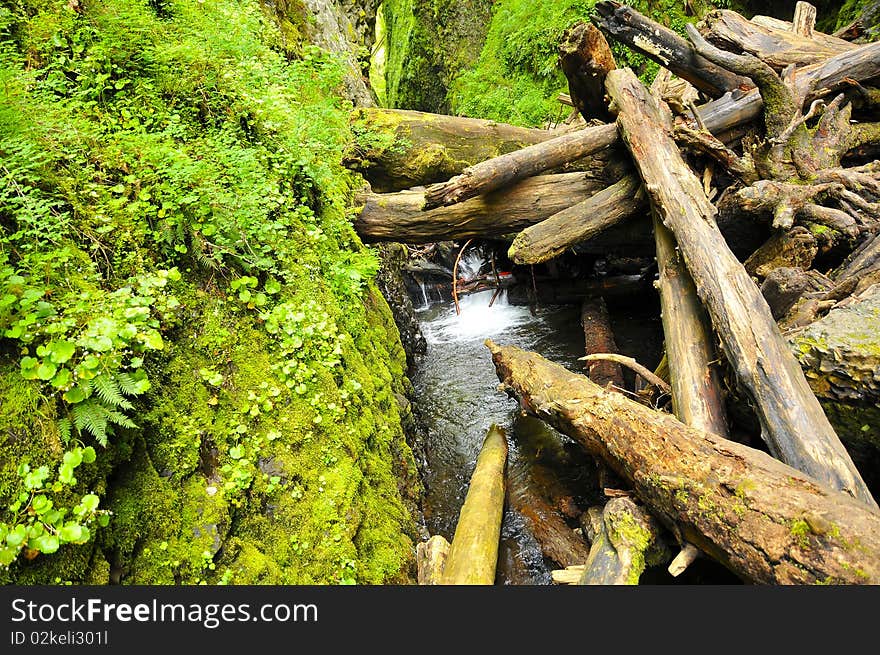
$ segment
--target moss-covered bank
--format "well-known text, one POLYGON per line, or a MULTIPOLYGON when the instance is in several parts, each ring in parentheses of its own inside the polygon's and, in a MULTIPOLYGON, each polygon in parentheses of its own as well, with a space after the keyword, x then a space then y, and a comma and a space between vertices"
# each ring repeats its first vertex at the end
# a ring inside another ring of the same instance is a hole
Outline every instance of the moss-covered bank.
POLYGON ((381 583, 410 581, 419 483, 402 426, 408 419, 406 359, 388 306, 373 282, 378 257, 360 244, 349 224, 347 209, 356 181, 338 163, 349 138, 347 101, 342 100, 343 67, 333 58, 297 38, 304 15, 278 16, 284 7, 302 11, 296 2, 268 10, 256 0, 107 0, 78 4, 60 0, 23 0, 0 8, 0 76, 6 92, 0 108, 0 503, 2 583, 381 583))

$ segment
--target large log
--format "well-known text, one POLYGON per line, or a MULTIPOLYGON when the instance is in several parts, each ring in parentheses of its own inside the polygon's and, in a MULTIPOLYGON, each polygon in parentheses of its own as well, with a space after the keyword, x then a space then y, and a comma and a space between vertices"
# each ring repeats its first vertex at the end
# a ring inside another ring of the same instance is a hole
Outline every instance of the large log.
POLYGON ((762 436, 773 454, 783 461, 837 489, 844 490, 867 503, 876 504, 870 492, 812 392, 799 365, 787 346, 761 293, 727 245, 714 220, 716 210, 706 197, 701 183, 688 167, 669 133, 672 120, 668 108, 662 108, 629 69, 619 69, 608 74, 605 85, 619 109, 618 124, 644 182, 655 210, 674 235, 701 299, 706 306, 739 382, 748 390, 762 424, 762 436))
POLYGON ((671 232, 655 217, 654 227, 659 275, 658 285, 661 301, 661 314, 672 393, 673 410, 678 419, 690 426, 726 437, 728 433, 721 385, 717 370, 714 343, 707 316, 671 232))
POLYGON ((826 35, 822 39, 817 32, 811 37, 802 36, 789 29, 785 30, 757 24, 730 10, 719 10, 707 14, 699 31, 712 43, 727 50, 742 51, 753 54, 773 67, 780 70, 791 64, 800 65, 813 64, 858 47, 852 43, 826 35))
POLYGON ((649 19, 632 8, 613 1, 596 2, 594 22, 601 30, 632 49, 649 57, 715 99, 730 91, 739 88, 745 89, 753 86, 749 80, 734 74, 700 56, 689 42, 668 28, 649 19))
POLYGON ((517 397, 521 406, 580 443, 588 452, 601 458, 631 485, 636 495, 664 525, 748 581, 771 584, 804 584, 819 583, 880 584, 880 511, 830 487, 759 451, 685 425, 671 415, 652 410, 618 393, 606 391, 583 376, 513 346, 499 346, 487 340, 499 379, 508 393, 517 397))
POLYGON ((558 256, 573 246, 596 236, 609 227, 647 207, 646 197, 637 193, 640 183, 636 175, 627 175, 611 186, 572 206, 567 208, 524 230, 515 238, 508 252, 508 257, 517 264, 533 264, 545 262, 558 256))
POLYGON ((410 190, 386 194, 363 193, 356 201, 364 207, 353 226, 363 240, 369 242, 387 240, 408 243, 428 243, 447 240, 498 237, 520 230, 590 197, 604 188, 606 184, 603 180, 590 178, 582 173, 565 173, 529 178, 507 188, 452 206, 423 211, 425 196, 421 190, 410 190))
MULTIPOLYGON (((343 165, 362 174, 376 192, 386 193, 442 181, 460 173, 467 167, 488 159, 560 136, 559 131, 520 127, 494 121, 405 110, 380 108, 358 108, 351 113, 350 122, 354 139, 343 156, 343 165)), ((601 170, 605 157, 597 157, 590 160, 577 162, 571 170, 601 170)))
POLYGON ((489 429, 478 458, 465 501, 460 513, 452 543, 448 553, 440 584, 453 585, 492 585, 495 579, 505 492, 504 480, 508 448, 504 430, 493 424, 489 429))
POLYGON ((440 584, 450 545, 445 538, 440 535, 434 535, 427 541, 418 544, 416 556, 417 562, 417 580, 419 585, 435 585, 440 584))
MULTIPOLYGON (((592 155, 616 144, 619 136, 610 124, 584 129, 476 164, 446 182, 432 185, 427 189, 425 209, 457 203, 490 192, 528 177, 559 167, 567 162, 592 155)), ((815 96, 828 94, 847 79, 862 82, 880 75, 880 43, 874 43, 836 56, 823 63, 798 69, 792 75, 800 97, 809 100, 815 96)), ((728 132, 755 119, 760 115, 763 104, 759 91, 753 88, 743 93, 739 88, 701 107, 698 111, 704 128, 722 140, 728 132)))
POLYGON ((589 546, 568 525, 558 510, 533 489, 524 466, 517 466, 512 469, 508 477, 509 499, 511 507, 521 514, 545 557, 564 567, 585 563, 589 556, 589 546))

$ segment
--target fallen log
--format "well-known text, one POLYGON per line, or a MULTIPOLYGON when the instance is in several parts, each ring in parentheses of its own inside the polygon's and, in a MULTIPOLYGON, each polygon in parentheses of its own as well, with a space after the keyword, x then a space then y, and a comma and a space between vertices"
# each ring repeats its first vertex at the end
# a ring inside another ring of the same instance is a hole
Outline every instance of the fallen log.
POLYGON ((814 295, 827 291, 830 286, 830 280, 817 271, 793 267, 779 267, 773 269, 768 273, 760 287, 762 294, 771 310, 772 316, 777 322, 784 318, 800 299, 807 294, 814 295))
MULTIPOLYGON (((590 296, 584 299, 581 309, 581 322, 585 339, 585 351, 587 356, 599 353, 618 353, 618 348, 614 338, 606 303, 603 298, 590 296)), ((620 389, 625 389, 623 373, 619 363, 607 360, 587 362, 586 367, 588 376, 591 380, 603 387, 611 385, 620 389)))
MULTIPOLYGON (((380 108, 358 108, 351 113, 350 122, 355 139, 343 155, 343 165, 362 174, 375 192, 387 193, 438 182, 460 173, 467 167, 488 159, 557 137, 561 131, 520 127, 494 121, 405 110, 380 108)), ((604 167, 609 153, 562 165, 554 172, 569 172, 561 169, 598 172, 604 167)))
POLYGON ((610 47, 602 34, 594 25, 587 23, 577 23, 565 31, 559 50, 559 58, 560 66, 568 81, 570 101, 585 120, 598 119, 606 123, 611 119, 604 93, 604 81, 608 71, 613 70, 616 66, 610 47))
MULTIPOLYGON (((638 275, 613 276, 615 277, 539 281, 535 284, 538 300, 543 305, 580 305, 586 296, 616 297, 632 297, 647 290, 651 283, 644 276, 638 275)), ((510 287, 508 291, 508 303, 512 305, 529 305, 535 301, 531 298, 532 286, 530 280, 510 287)))
POLYGON ((721 383, 717 372, 715 348, 707 314, 700 301, 693 281, 676 246, 675 238, 656 216, 654 225, 659 275, 658 287, 660 292, 662 321, 671 387, 673 410, 678 419, 690 426, 726 437, 728 433, 721 383))
POLYGON ((659 540, 660 532, 659 525, 650 515, 628 497, 612 498, 602 509, 594 507, 588 510, 591 529, 589 557, 578 585, 637 585, 640 577, 646 566, 660 563, 665 550, 659 540))
POLYGON ((362 193, 355 201, 364 206, 354 224, 355 229, 365 242, 388 240, 409 243, 428 243, 447 240, 499 237, 531 225, 591 196, 607 186, 604 180, 590 178, 581 172, 539 176, 523 180, 517 184, 454 206, 423 211, 425 196, 421 190, 410 190, 387 194, 362 193))
POLYGON ((578 243, 591 239, 606 229, 635 214, 647 207, 646 198, 637 192, 641 183, 635 175, 627 175, 619 181, 584 200, 555 214, 544 220, 525 229, 516 236, 508 252, 508 257, 517 264, 537 264, 553 259, 578 243))
POLYGON ((712 98, 717 98, 734 89, 746 89, 753 86, 749 79, 734 74, 700 56, 689 42, 668 28, 649 19, 630 7, 613 1, 602 1, 595 4, 595 24, 604 32, 633 50, 641 53, 656 61, 679 77, 686 80, 712 98))
POLYGON ((836 490, 759 451, 685 425, 673 417, 646 407, 615 392, 606 391, 583 376, 513 346, 499 346, 487 340, 499 379, 507 392, 517 398, 522 407, 580 443, 591 454, 600 457, 632 486, 637 497, 671 530, 748 581, 770 584, 804 584, 819 583, 880 584, 880 513, 877 509, 836 490))
POLYGON ((839 301, 852 294, 858 294, 865 290, 872 285, 880 282, 880 233, 864 241, 860 247, 853 252, 839 269, 833 273, 834 286, 822 299, 839 301))
POLYGON ((559 565, 565 567, 586 562, 589 555, 589 547, 567 524, 558 510, 533 489, 529 481, 527 472, 521 467, 515 467, 508 477, 510 506, 523 517, 530 531, 539 545, 544 556, 559 565))
MULTIPOLYGON (((466 169, 460 174, 445 182, 428 186, 424 209, 454 204, 495 190, 519 180, 559 167, 569 161, 589 156, 617 144, 618 134, 608 125, 580 130, 482 162, 466 169)), ((847 80, 862 82, 880 75, 880 43, 873 43, 836 56, 823 63, 795 70, 792 75, 801 97, 809 101, 821 95, 830 93, 847 80)), ((724 134, 755 119, 760 115, 763 104, 759 91, 753 88, 743 93, 739 88, 703 106, 698 111, 703 128, 723 140, 724 134)))
POLYGON ((872 505, 876 503, 809 387, 802 371, 783 339, 765 301, 747 273, 728 247, 714 220, 716 210, 706 197, 701 183, 688 167, 671 137, 671 116, 667 108, 665 112, 629 69, 619 69, 610 73, 605 81, 609 93, 619 109, 618 125, 644 182, 654 208, 664 223, 673 233, 701 299, 706 306, 739 382, 749 391, 762 425, 762 434, 772 453, 785 462, 835 488, 843 490, 872 505))
POLYGON ((441 579, 441 585, 492 585, 495 579, 505 492, 504 480, 508 448, 504 430, 493 424, 489 429, 478 458, 465 501, 460 513, 453 540, 449 550, 441 579))
POLYGON ((416 556, 417 562, 417 580, 419 585, 435 585, 440 584, 450 545, 446 539, 440 535, 434 535, 427 541, 418 544, 416 556))
POLYGON ((823 61, 838 54, 850 51, 858 47, 852 43, 826 35, 820 38, 818 32, 809 37, 794 32, 789 22, 786 30, 759 24, 750 21, 735 11, 727 10, 717 10, 708 14, 699 26, 700 31, 704 37, 715 45, 727 50, 748 52, 780 71, 789 65, 806 65, 823 61))
POLYGON ((761 279, 766 278, 773 270, 783 267, 794 267, 806 270, 811 266, 819 250, 816 238, 810 231, 803 227, 797 226, 789 230, 777 232, 744 262, 744 267, 748 273, 761 279))

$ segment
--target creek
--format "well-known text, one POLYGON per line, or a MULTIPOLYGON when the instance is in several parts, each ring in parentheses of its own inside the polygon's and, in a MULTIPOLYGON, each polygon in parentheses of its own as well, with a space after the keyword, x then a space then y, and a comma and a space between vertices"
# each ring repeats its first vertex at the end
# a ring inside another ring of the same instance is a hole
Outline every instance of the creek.
MULTIPOLYGON (((503 291, 491 306, 492 290, 461 297, 459 315, 451 301, 430 301, 428 292, 414 297, 420 324, 428 345, 413 379, 416 392, 415 406, 426 433, 427 468, 425 475, 426 496, 423 508, 429 533, 442 535, 451 541, 480 447, 490 425, 495 422, 506 430, 509 448, 508 469, 508 497, 526 487, 552 505, 568 511, 570 525, 577 528, 576 512, 601 502, 595 463, 573 442, 535 418, 522 415, 516 402, 497 390, 498 382, 489 353, 483 342, 487 338, 529 349, 580 373, 583 369, 584 337, 577 306, 511 306, 503 291)), ((527 519, 507 503, 504 515, 496 584, 550 584, 553 563, 544 558, 527 519)), ((621 351, 652 367, 660 358, 660 327, 655 305, 641 298, 634 302, 610 305, 613 327, 621 351)), ((478 260, 463 258, 459 271, 466 278, 480 268, 478 260)))

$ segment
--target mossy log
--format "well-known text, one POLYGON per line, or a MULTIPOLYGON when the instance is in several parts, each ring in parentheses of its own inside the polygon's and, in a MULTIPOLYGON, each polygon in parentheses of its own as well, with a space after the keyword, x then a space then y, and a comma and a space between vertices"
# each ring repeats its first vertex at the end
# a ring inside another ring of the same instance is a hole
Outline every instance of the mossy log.
POLYGON ((459 173, 466 167, 487 159, 545 141, 558 135, 548 130, 525 128, 492 121, 405 110, 377 108, 361 108, 351 112, 350 123, 355 139, 344 155, 343 165, 362 174, 376 192, 390 192, 441 181, 459 173))
POLYGON ((356 201, 364 206, 354 224, 355 229, 364 241, 371 242, 387 240, 408 243, 427 243, 458 239, 501 237, 541 221, 601 191, 608 184, 602 179, 592 178, 583 173, 564 173, 529 178, 507 188, 452 206, 423 211, 425 196, 422 191, 410 190, 387 194, 363 193, 356 201))
POLYGON ((801 65, 813 64, 859 47, 841 39, 815 32, 809 37, 796 33, 790 26, 785 30, 755 23, 748 20, 737 12, 729 10, 718 10, 708 14, 699 27, 702 34, 712 43, 727 50, 746 52, 756 56, 777 70, 781 70, 790 64, 801 65))
POLYGON ((448 553, 441 581, 444 585, 492 585, 495 579, 505 494, 504 482, 508 448, 504 430, 493 424, 488 431, 478 458, 465 501, 460 513, 454 537, 448 553))
POLYGON ((606 391, 583 376, 514 346, 499 346, 487 340, 499 380, 507 392, 518 399, 520 406, 580 443, 590 453, 601 458, 624 479, 655 516, 684 541, 690 542, 744 579, 765 584, 806 584, 819 583, 880 584, 880 512, 874 507, 835 490, 760 451, 690 427, 670 415, 653 410, 618 393, 606 391))
POLYGON ((531 533, 539 545, 544 556, 563 567, 585 563, 589 556, 589 548, 586 542, 575 533, 565 521, 560 512, 535 491, 529 481, 527 472, 520 466, 512 470, 508 478, 510 504, 525 520, 531 533))
POLYGON ((635 174, 623 177, 620 181, 524 230, 517 235, 510 247, 508 257, 517 264, 537 264, 553 259, 579 243, 593 238, 606 229, 647 208, 647 199, 637 192, 641 184, 635 174))
POLYGON ((428 541, 419 543, 417 547, 416 557, 417 565, 417 579, 419 585, 435 585, 440 584, 450 546, 447 540, 440 535, 434 535, 428 541))
POLYGON ((590 539, 591 545, 588 559, 578 583, 582 585, 637 585, 646 565, 659 562, 665 550, 660 541, 660 525, 641 507, 628 497, 612 498, 603 508, 590 508, 588 512, 591 529, 590 539))
POLYGON ((706 306, 738 381, 749 393, 761 421, 763 437, 773 453, 783 461, 837 489, 843 490, 876 507, 874 499, 812 392, 798 363, 788 348, 760 291, 727 245, 714 220, 716 210, 706 197, 701 183, 684 161, 670 134, 672 118, 668 108, 661 107, 629 69, 619 69, 608 74, 606 84, 609 94, 619 109, 618 124, 646 187, 653 207, 667 228, 672 231, 702 301, 706 306))

